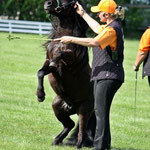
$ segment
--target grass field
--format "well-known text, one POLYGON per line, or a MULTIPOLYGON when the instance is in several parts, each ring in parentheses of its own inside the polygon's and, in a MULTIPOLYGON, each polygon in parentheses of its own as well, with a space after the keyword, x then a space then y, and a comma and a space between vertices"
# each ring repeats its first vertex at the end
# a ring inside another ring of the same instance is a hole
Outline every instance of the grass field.
MULTIPOLYGON (((6 33, 0 33, 0 150, 73 150, 76 148, 72 148, 63 146, 50 146, 55 136, 62 130, 62 126, 55 117, 52 109, 51 104, 55 94, 50 87, 46 76, 45 81, 46 100, 42 103, 38 103, 35 94, 37 86, 37 72, 41 67, 45 59, 45 52, 42 46, 43 42, 34 40, 19 40, 9 41, 5 38, 9 35, 6 33)), ((138 73, 137 88, 136 117, 135 116, 134 100, 135 80, 135 73, 132 69, 138 48, 139 41, 137 40, 125 39, 125 58, 124 62, 125 74, 125 82, 116 95, 113 102, 111 110, 111 120, 112 142, 112 146, 114 150, 150 150, 150 94, 147 79, 141 80, 141 69, 138 73), (134 118, 136 119, 134 124, 134 118)), ((40 37, 37 35, 33 35, 18 34, 16 35, 27 38, 36 37, 40 37)), ((77 121, 77 115, 72 116, 73 120, 77 121)), ((89 51, 90 57, 90 63, 92 58, 91 50, 89 51)), ((89 150, 86 148, 81 148, 84 150, 89 150)))

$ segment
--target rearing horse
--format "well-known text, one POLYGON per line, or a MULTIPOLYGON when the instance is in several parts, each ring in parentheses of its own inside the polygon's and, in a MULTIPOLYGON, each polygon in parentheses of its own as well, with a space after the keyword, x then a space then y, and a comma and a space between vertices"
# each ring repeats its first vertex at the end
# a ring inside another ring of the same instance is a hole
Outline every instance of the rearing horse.
MULTIPOLYGON (((92 139, 95 131, 95 117, 94 119, 89 118, 92 117, 94 104, 93 99, 93 84, 94 83, 90 82, 91 69, 89 65, 88 51, 87 47, 82 46, 74 44, 64 44, 57 42, 52 41, 45 44, 47 49, 46 60, 42 68, 38 72, 38 80, 37 97, 40 102, 44 101, 45 97, 44 87, 43 84, 44 76, 47 75, 52 88, 55 91, 56 95, 52 104, 52 107, 54 111, 55 115, 59 121, 63 124, 64 128, 60 134, 54 139, 53 145, 58 145, 63 142, 63 140, 68 134, 74 126, 75 124, 69 115, 78 114, 79 118, 78 126, 76 129, 77 133, 77 137, 75 141, 76 148, 81 148, 87 141, 91 142, 91 138, 89 136, 88 131, 91 130, 92 134, 92 139), (88 123, 89 119, 92 120, 88 123), (94 126, 90 123, 93 122, 94 126)), ((44 6, 44 8, 47 13, 55 16, 54 28, 50 38, 58 38, 64 36, 64 35, 81 37, 85 37, 86 29, 87 29, 87 25, 83 19, 77 14, 74 8, 75 0, 46 0, 44 6)))

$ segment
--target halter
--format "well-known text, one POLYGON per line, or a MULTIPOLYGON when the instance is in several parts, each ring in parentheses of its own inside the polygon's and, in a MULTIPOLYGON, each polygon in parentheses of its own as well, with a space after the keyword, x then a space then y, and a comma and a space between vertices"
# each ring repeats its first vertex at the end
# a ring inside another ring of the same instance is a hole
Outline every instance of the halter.
POLYGON ((55 9, 56 12, 59 13, 63 10, 64 10, 70 7, 74 6, 74 4, 75 4, 77 0, 74 0, 70 2, 67 4, 63 4, 59 1, 61 0, 57 0, 57 7, 55 9))

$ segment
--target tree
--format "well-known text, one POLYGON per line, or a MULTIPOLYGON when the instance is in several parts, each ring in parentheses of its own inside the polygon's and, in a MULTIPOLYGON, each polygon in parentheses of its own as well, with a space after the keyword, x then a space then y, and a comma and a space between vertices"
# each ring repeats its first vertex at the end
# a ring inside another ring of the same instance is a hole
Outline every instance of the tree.
MULTIPOLYGON (((32 20, 43 21, 47 21, 46 15, 44 10, 43 8, 44 4, 44 0, 0 0, 0 14, 3 15, 8 16, 8 18, 10 18, 15 19, 16 17, 20 20, 32 20)), ((84 5, 87 10, 88 11, 89 11, 91 6, 96 5, 97 5, 99 1, 97 0, 89 0, 91 1, 86 0, 82 0, 82 1, 84 5)), ((117 3, 121 3, 125 1, 123 0, 116 0, 117 3)))
MULTIPOLYGON (((48 21, 48 14, 47 16, 43 8, 44 2, 46 0, 0 0, 0 14, 6 16, 11 19, 27 20, 40 21, 48 21)), ((150 10, 148 9, 142 9, 140 4, 142 4, 142 8, 144 6, 148 7, 149 6, 144 4, 150 4, 150 0, 115 0, 115 1, 118 5, 125 6, 126 11, 125 15, 125 19, 127 23, 127 27, 130 28, 138 28, 142 26, 148 26, 146 25, 150 24, 150 16, 146 14, 150 14, 150 10), (136 7, 138 6, 138 8, 135 8, 134 7, 136 3, 136 7)), ((96 19, 96 15, 95 14, 90 12, 91 5, 92 6, 94 6, 98 4, 99 2, 99 0, 81 0, 86 10, 90 15, 96 19)))
POLYGON ((0 13, 3 15, 8 16, 8 18, 15 19, 16 17, 20 20, 32 20, 41 21, 45 21, 47 20, 45 16, 45 12, 43 8, 44 4, 44 1, 42 0, 37 0, 39 1, 35 0, 1 0, 0 3, 0 13))

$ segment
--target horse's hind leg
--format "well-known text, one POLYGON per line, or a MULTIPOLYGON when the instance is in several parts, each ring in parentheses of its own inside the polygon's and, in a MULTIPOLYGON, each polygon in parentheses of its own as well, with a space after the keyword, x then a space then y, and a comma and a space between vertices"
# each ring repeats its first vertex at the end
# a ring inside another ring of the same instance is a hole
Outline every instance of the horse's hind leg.
POLYGON ((49 67, 50 61, 47 59, 44 63, 43 67, 39 70, 37 74, 38 78, 38 86, 36 94, 38 98, 39 103, 40 102, 44 101, 45 97, 44 86, 43 87, 44 76, 48 74, 52 71, 54 71, 49 67))
POLYGON ((61 98, 57 96, 54 100, 52 105, 55 115, 59 121, 63 124, 64 128, 60 134, 58 135, 57 136, 52 144, 55 145, 59 145, 68 134, 74 126, 75 124, 70 118, 70 116, 69 118, 70 112, 67 110, 71 109, 69 107, 61 98))
MULTIPOLYGON (((86 138, 87 139, 83 140, 82 145, 85 147, 93 147, 93 142, 95 134, 96 122, 96 120, 95 113, 93 112, 88 121, 86 132, 87 133, 86 138)), ((73 132, 67 140, 66 145, 72 146, 76 146, 77 144, 78 135, 79 131, 79 121, 76 127, 73 131, 73 132)))
POLYGON ((92 145, 92 142, 89 138, 86 131, 87 127, 88 121, 93 111, 93 108, 91 107, 92 105, 89 106, 89 103, 87 106, 87 103, 83 103, 85 104, 82 104, 82 107, 81 105, 78 112, 79 116, 79 130, 78 135, 77 148, 81 148, 83 143, 85 143, 85 139, 86 140, 90 142, 89 144, 91 143, 92 145))

